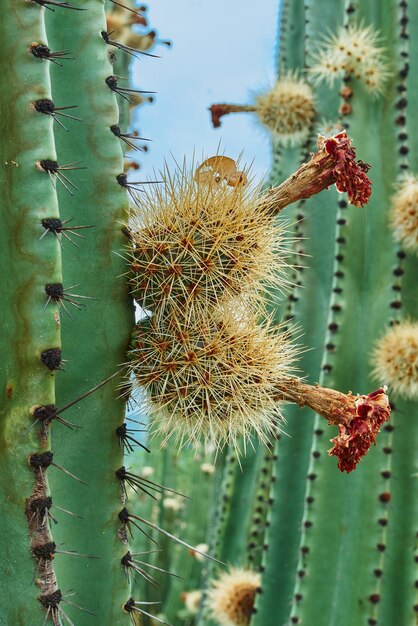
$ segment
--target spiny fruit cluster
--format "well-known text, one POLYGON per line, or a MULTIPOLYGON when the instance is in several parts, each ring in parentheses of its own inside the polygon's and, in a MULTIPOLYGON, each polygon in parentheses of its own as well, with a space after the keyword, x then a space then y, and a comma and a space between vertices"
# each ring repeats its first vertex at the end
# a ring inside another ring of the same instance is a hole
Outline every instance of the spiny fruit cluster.
MULTIPOLYGON (((187 308, 199 313, 227 298, 253 293, 255 289, 267 288, 271 284, 284 284, 286 264, 283 241, 283 230, 274 226, 267 205, 262 206, 259 189, 245 187, 241 184, 233 186, 222 181, 196 181, 191 173, 182 169, 171 176, 166 169, 162 189, 155 184, 141 194, 141 210, 130 220, 130 231, 133 244, 131 285, 133 295, 140 306, 157 314, 175 311, 179 314, 187 308)), ((217 171, 231 165, 232 160, 222 156, 215 165, 217 171)))
POLYGON ((149 317, 138 325, 131 352, 130 373, 137 384, 146 388, 150 406, 156 415, 155 428, 184 442, 195 442, 202 436, 219 448, 255 431, 261 439, 277 433, 281 415, 275 403, 289 398, 300 404, 300 397, 295 398, 287 387, 298 382, 288 376, 295 353, 286 335, 276 336, 271 324, 259 325, 259 318, 265 317, 263 309, 263 286, 274 281, 276 287, 287 286, 282 276, 286 266, 285 256, 272 223, 276 214, 291 203, 318 193, 333 184, 341 191, 346 192, 351 203, 360 206, 367 203, 371 192, 366 165, 356 161, 351 142, 344 131, 328 139, 319 138, 317 153, 277 188, 263 193, 246 187, 248 177, 231 158, 218 156, 207 159, 193 174, 185 168, 172 177, 167 170, 163 176, 163 185, 144 192, 145 201, 136 203, 141 212, 133 216, 126 232, 130 239, 131 285, 134 297, 149 317))
POLYGON ((141 209, 129 222, 132 292, 139 305, 150 313, 137 325, 132 343, 130 371, 137 384, 146 389, 153 427, 167 437, 173 436, 182 443, 196 442, 201 438, 220 446, 227 442, 235 444, 237 438, 256 432, 261 439, 276 435, 281 415, 273 398, 275 381, 290 369, 294 354, 287 335, 275 333, 272 323, 259 324, 260 294, 271 284, 286 286, 285 275, 286 263, 283 242, 283 229, 274 226, 268 194, 247 185, 247 172, 238 171, 233 159, 218 156, 206 160, 194 173, 184 168, 172 175, 165 169, 162 188, 155 184, 141 196, 141 209))
POLYGON ((295 353, 285 333, 277 334, 269 324, 258 324, 254 314, 240 319, 225 311, 223 315, 216 311, 186 321, 178 316, 170 316, 162 320, 155 317, 141 321, 136 328, 132 344, 132 369, 138 383, 147 390, 150 412, 154 414, 154 427, 165 436, 175 436, 181 443, 188 442, 197 443, 202 436, 209 441, 217 443, 227 440, 234 442, 238 436, 247 436, 253 431, 264 441, 268 435, 277 437, 281 416, 275 399, 275 382, 289 371, 295 353))

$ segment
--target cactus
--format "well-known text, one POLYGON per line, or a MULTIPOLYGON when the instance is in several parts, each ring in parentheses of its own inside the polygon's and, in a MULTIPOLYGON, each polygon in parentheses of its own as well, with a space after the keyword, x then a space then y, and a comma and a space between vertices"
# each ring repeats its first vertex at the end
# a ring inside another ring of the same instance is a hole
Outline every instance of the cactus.
POLYGON ((93 614, 101 625, 186 623, 191 626, 267 626, 281 624, 414 624, 413 544, 416 501, 408 496, 414 475, 413 457, 416 429, 412 420, 416 406, 415 241, 416 145, 408 139, 406 90, 417 89, 406 57, 416 63, 408 17, 418 19, 418 10, 404 1, 390 0, 383 16, 377 0, 342 3, 330 11, 330 0, 283 0, 278 82, 251 105, 212 105, 212 121, 218 126, 224 113, 252 112, 273 135, 273 189, 253 189, 232 159, 216 155, 195 169, 164 174, 163 190, 155 184, 139 198, 139 185, 124 172, 123 148, 136 146, 137 135, 127 129, 128 103, 137 104, 145 94, 121 81, 113 53, 132 55, 149 49, 157 34, 133 35, 125 26, 147 22, 142 11, 112 0, 106 26, 104 1, 8 0, 1 29, 9 54, 4 70, 2 134, 4 209, 2 238, 5 269, 3 391, 3 516, 2 545, 8 574, 0 607, 6 623, 89 624, 93 614), (152 479, 144 470, 143 448, 132 469, 125 464, 124 452, 144 445, 137 420, 124 417, 133 384, 143 388, 138 401, 151 409, 151 425, 163 448, 152 479), (302 355, 300 368, 314 386, 291 375, 295 319, 310 350, 302 355), (267 293, 288 289, 286 303, 266 314, 263 303, 267 293), (283 209, 295 229, 283 256, 283 226, 274 219, 283 209), (134 327, 131 295, 151 312, 134 327), (357 157, 344 128, 348 128, 361 157, 373 166, 374 195, 370 205, 369 165, 357 157), (203 460, 214 470, 211 518, 207 518, 210 476, 199 467, 203 460), (178 461, 167 443, 172 433, 187 444, 178 461), (386 381, 397 400, 392 420, 385 387, 366 393, 386 381), (204 456, 202 441, 216 448, 217 460, 204 456), (209 524, 210 560, 200 563, 208 550, 203 534, 209 524), (315 147, 317 129, 339 128, 320 137, 315 147), (287 419, 286 437, 280 434, 283 410, 287 419), (188 578, 183 588, 175 575, 184 573, 188 578), (149 541, 157 542, 164 552, 150 550, 149 541), (282 276, 293 265, 290 285, 282 276), (176 538, 186 530, 189 543, 176 538), (197 446, 198 462, 188 444, 197 446), (233 566, 226 573, 218 561, 233 566))

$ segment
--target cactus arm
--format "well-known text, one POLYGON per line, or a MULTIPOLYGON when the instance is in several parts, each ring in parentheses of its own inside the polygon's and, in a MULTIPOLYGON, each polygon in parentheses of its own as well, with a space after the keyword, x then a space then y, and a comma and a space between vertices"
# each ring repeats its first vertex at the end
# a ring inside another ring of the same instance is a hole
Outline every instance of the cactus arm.
MULTIPOLYGON (((395 397, 396 417, 390 443, 393 453, 389 468, 392 477, 387 490, 391 495, 389 515, 385 516, 387 520, 386 533, 386 545, 384 575, 381 579, 381 600, 377 617, 385 626, 397 621, 407 625, 415 623, 418 604, 416 584, 418 561, 416 542, 418 512, 416 451, 418 446, 417 409, 416 401, 407 400, 401 397, 395 397), (396 602, 393 597, 393 580, 402 592, 402 602, 396 602)), ((403 305, 400 314, 404 318, 416 319, 418 295, 416 276, 418 271, 417 257, 412 254, 407 256, 403 264, 402 290, 401 295, 403 305)))
MULTIPOLYGON (((108 47, 108 55, 114 55, 114 60, 112 64, 113 68, 111 73, 116 74, 114 75, 125 77, 130 75, 130 66, 132 61, 132 57, 122 51, 119 51, 114 48, 108 47)), ((122 132, 126 132, 130 124, 130 107, 129 102, 121 99, 118 105, 119 111, 118 122, 122 132)), ((113 3, 105 1, 106 17, 112 15, 117 8, 113 3)), ((130 15, 129 11, 125 10, 127 20, 129 19, 130 15)), ((106 30, 110 30, 113 28, 106 26, 106 30)), ((124 147, 123 150, 125 152, 124 147)))
MULTIPOLYGON (((260 462, 257 483, 257 487, 252 508, 252 515, 247 538, 248 543, 247 547, 248 561, 247 566, 256 572, 260 567, 265 549, 266 534, 270 525, 269 516, 271 505, 271 493, 273 484, 275 481, 274 468, 277 460, 275 452, 277 446, 272 445, 266 449, 260 462)), ((278 435, 279 440, 282 435, 278 435)))
MULTIPOLYGON (((220 560, 220 556, 222 551, 224 533, 228 522, 229 508, 229 503, 232 496, 233 482, 236 460, 235 453, 232 448, 228 448, 224 453, 223 451, 218 459, 216 471, 213 484, 213 496, 208 529, 208 541, 210 549, 210 553, 220 560)), ((210 580, 214 574, 214 564, 211 560, 204 564, 202 572, 202 587, 204 601, 201 605, 197 618, 197 626, 214 626, 213 621, 208 618, 205 597, 210 580)))
MULTIPOLYGON (((262 565, 262 592, 256 599, 256 612, 252 621, 253 626, 274 626, 287 620, 293 592, 293 581, 296 574, 298 557, 297 553, 303 526, 306 478, 309 474, 309 461, 314 431, 312 420, 313 414, 307 409, 303 410, 304 416, 298 406, 286 406, 286 436, 281 438, 276 447, 273 474, 275 479, 271 486, 270 499, 269 524, 264 545, 262 565)), ((294 265, 308 266, 292 276, 294 287, 277 313, 304 330, 304 338, 309 337, 309 350, 301 355, 300 363, 301 371, 310 373, 312 381, 319 380, 323 347, 327 330, 327 320, 323 312, 327 310, 331 294, 333 276, 334 248, 323 243, 335 239, 337 212, 335 190, 329 190, 314 198, 289 206, 282 215, 296 221, 295 228, 296 242, 294 248, 294 265), (315 259, 315 271, 311 267, 311 259, 315 259)), ((319 38, 319 34, 341 23, 343 18, 342 8, 334 12, 327 11, 324 3, 305 2, 307 62, 319 38)), ((327 102, 336 112, 338 99, 322 90, 317 95, 318 120, 322 117, 323 108, 327 102)), ((282 154, 280 163, 294 165, 294 148, 282 154)), ((299 148, 299 161, 305 160, 309 153, 309 145, 299 148)), ((321 432, 322 424, 315 429, 321 432)))
MULTIPOLYGON (((408 103, 416 102, 418 95, 418 82, 416 78, 418 70, 418 60, 417 53, 418 43, 411 35, 415 30, 412 26, 418 24, 418 7, 416 3, 412 2, 408 2, 405 9, 405 13, 409 22, 406 26, 406 34, 409 30, 409 37, 406 41, 407 47, 407 53, 403 60, 402 68, 406 70, 406 82, 408 98, 408 103)), ((409 160, 411 171, 418 172, 418 136, 413 125, 413 118, 408 117, 408 134, 409 160)))
MULTIPOLYGON (((209 502, 212 483, 212 477, 204 473, 201 468, 201 460, 196 460, 194 451, 185 451, 177 458, 178 486, 191 498, 185 501, 181 513, 176 515, 178 532, 193 546, 205 543, 208 512, 205 503, 209 502)), ((190 554, 190 552, 179 546, 174 552, 174 559, 170 566, 172 571, 179 574, 182 578, 171 578, 169 592, 164 603, 164 613, 168 622, 172 624, 176 619, 180 619, 180 612, 184 605, 181 599, 181 593, 199 589, 203 562, 190 554)))
MULTIPOLYGON (((418 512, 416 451, 418 445, 417 402, 395 396, 395 422, 390 444, 394 452, 390 469, 393 478, 390 486, 391 500, 390 513, 387 517, 386 537, 387 547, 385 559, 384 575, 381 580, 381 601, 378 606, 379 611, 376 617, 390 624, 394 622, 414 624, 418 607, 416 583, 418 563, 416 544, 416 539, 418 512), (393 581, 402 589, 403 599, 402 603, 393 601, 393 581)), ((418 14, 416 3, 400 3, 398 11, 398 48, 399 60, 396 67, 396 82, 407 89, 403 94, 409 103, 415 101, 418 84, 415 71, 417 43, 413 34, 417 24, 418 14), (405 74, 405 68, 410 64, 409 74, 405 74)), ((397 300, 402 304, 401 308, 393 311, 393 318, 398 321, 400 318, 416 320, 418 295, 416 278, 418 270, 417 256, 412 253, 405 253, 399 248, 395 265, 398 270, 393 282, 399 288, 397 300)), ((417 172, 418 166, 416 134, 411 127, 414 118, 412 108, 408 106, 397 111, 397 117, 405 116, 405 124, 398 129, 400 134, 405 130, 405 125, 408 130, 406 140, 399 141, 399 150, 403 147, 403 154, 397 159, 401 174, 403 170, 417 172)))
MULTIPOLYGON (((23 626, 42 621, 43 615, 37 597, 46 590, 45 585, 37 587, 31 582, 37 565, 31 555, 31 543, 47 535, 47 529, 37 532, 32 521, 30 534, 25 509, 35 495, 35 474, 28 464, 29 455, 49 447, 47 436, 40 442, 38 427, 28 430, 34 421, 30 411, 34 406, 55 403, 55 374, 41 360, 41 353, 48 349, 60 347, 59 315, 53 302, 46 308, 45 284, 61 280, 60 248, 54 239, 38 241, 44 230, 41 225, 42 218, 58 218, 56 194, 46 174, 36 169, 38 159, 56 158, 51 120, 35 111, 31 102, 50 96, 48 64, 30 54, 29 47, 36 40, 46 43, 43 14, 39 7, 21 3, 17 8, 14 2, 5 2, 0 28, 1 38, 7 52, 2 63, 1 115, 0 124, 2 136, 0 185, 2 190, 0 243, 2 258, 2 316, 1 336, 2 356, 0 368, 1 392, 1 451, 0 455, 1 487, 1 518, 0 542, 2 553, 2 591, 0 601, 1 621, 23 626)), ((38 489, 47 489, 46 478, 41 482, 38 475, 38 489)))
MULTIPOLYGON (((57 391, 58 405, 66 404, 115 372, 126 359, 126 351, 133 322, 133 315, 124 278, 125 263, 122 258, 124 242, 121 223, 128 208, 126 191, 117 184, 116 176, 124 170, 120 141, 110 132, 110 126, 118 122, 117 96, 105 84, 106 77, 112 74, 107 47, 99 32, 105 28, 104 2, 100 0, 87 0, 83 4, 84 12, 49 13, 47 26, 52 47, 71 50, 75 59, 64 68, 54 67, 53 82, 53 98, 57 106, 77 104, 82 123, 72 125, 69 133, 56 132, 57 149, 60 161, 64 163, 81 160, 86 169, 73 176, 78 189, 71 198, 65 191, 59 196, 63 219, 76 218, 79 223, 95 225, 76 248, 66 243, 63 248, 65 285, 77 285, 77 293, 97 299, 87 301, 86 310, 74 312, 73 319, 62 319, 62 330, 68 364, 57 391)), ((130 596, 130 590, 120 560, 128 549, 118 538, 118 513, 121 508, 121 491, 114 472, 123 465, 123 452, 114 431, 124 421, 125 402, 117 397, 119 380, 115 379, 71 410, 71 420, 83 426, 77 433, 57 429, 54 446, 61 462, 89 484, 86 488, 78 484, 68 485, 67 477, 55 476, 53 488, 65 494, 65 507, 82 516, 83 520, 70 518, 61 525, 59 537, 66 545, 83 553, 99 556, 101 560, 84 560, 60 565, 63 588, 75 588, 78 594, 76 603, 96 613, 98 622, 104 625, 129 623, 129 615, 121 609, 130 596)), ((68 613, 79 625, 89 622, 91 617, 69 609, 68 613)))
MULTIPOLYGON (((278 28, 279 32, 278 45, 276 52, 276 56, 277 74, 279 75, 289 69, 295 70, 299 70, 304 67, 304 48, 303 44, 305 23, 304 8, 303 2, 299 1, 284 0, 280 5, 278 28)), ((273 161, 269 180, 270 184, 274 185, 286 178, 295 171, 300 161, 300 151, 299 147, 291 147, 287 149, 283 149, 277 141, 273 139, 272 146, 272 157, 273 161), (285 152, 287 158, 283 159, 281 152, 285 152)))
POLYGON ((304 2, 300 0, 293 1, 291 0, 284 0, 281 7, 279 32, 280 42, 278 52, 278 68, 279 72, 289 70, 304 68, 304 54, 305 54, 303 42, 305 33, 305 11, 304 2))
MULTIPOLYGON (((366 619, 373 619, 374 605, 379 602, 378 583, 372 574, 381 560, 381 550, 385 550, 379 519, 385 506, 377 495, 383 490, 381 472, 386 461, 385 433, 378 449, 373 450, 357 475, 350 479, 331 471, 325 456, 329 445, 324 436, 313 442, 311 470, 317 477, 308 488, 305 517, 311 524, 302 537, 294 602, 292 608, 292 619, 304 621, 308 618, 315 623, 356 623, 366 619), (321 597, 325 568, 339 583, 321 597), (373 520, 364 532, 364 520, 373 520)), ((355 213, 344 217, 346 224, 342 224, 340 234, 344 239, 343 247, 336 250, 335 274, 343 291, 332 299, 329 321, 335 348, 323 364, 326 383, 358 390, 359 385, 371 384, 368 359, 358 357, 358 347, 362 345, 362 353, 368 355, 378 332, 384 328, 390 309, 390 291, 386 281, 392 270, 394 256, 392 240, 386 226, 387 215, 377 209, 384 203, 396 174, 395 161, 384 158, 386 154, 393 154, 396 148, 392 118, 393 112, 388 108, 370 107, 369 97, 359 85, 354 85, 353 115, 348 118, 351 130, 365 159, 374 163, 375 194, 367 214, 355 213), (373 145, 364 141, 364 128, 368 128, 378 145, 377 155, 373 145), (374 313, 373 319, 369 314, 372 309, 374 313)), ((387 8, 386 21, 377 25, 389 41, 393 40, 394 4, 387 8)), ((363 3, 359 18, 370 19, 366 9, 372 9, 372 3, 363 3)))

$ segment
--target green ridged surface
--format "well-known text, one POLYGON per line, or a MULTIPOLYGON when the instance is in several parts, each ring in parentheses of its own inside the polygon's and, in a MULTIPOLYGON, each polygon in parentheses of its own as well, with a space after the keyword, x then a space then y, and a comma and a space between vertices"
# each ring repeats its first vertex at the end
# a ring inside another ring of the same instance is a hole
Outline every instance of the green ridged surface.
MULTIPOLYGON (((330 435, 323 418, 317 418, 314 428, 323 432, 314 437, 308 455, 306 448, 280 466, 280 452, 288 453, 296 442, 280 442, 277 485, 283 480, 288 493, 287 501, 279 497, 271 509, 273 522, 266 559, 270 556, 271 568, 263 573, 263 593, 258 599, 254 625, 306 623, 316 626, 375 624, 415 624, 413 607, 415 562, 413 556, 417 500, 411 495, 415 436, 401 421, 406 404, 395 399, 397 408, 388 427, 379 436, 376 446, 352 475, 340 475, 334 460, 327 457, 330 435), (297 467, 310 459, 307 479, 295 475, 297 467), (388 490, 393 495, 390 504, 381 503, 378 495, 388 490), (290 582, 294 598, 291 608, 285 594, 290 582), (384 479, 380 472, 389 470, 392 478, 384 479), (287 479, 286 469, 294 477, 296 485, 287 479), (312 525, 300 532, 306 521, 312 525), (271 541, 276 549, 273 558, 271 541), (382 577, 375 574, 380 568, 382 577)), ((323 266, 345 274, 333 282, 343 293, 322 298, 299 291, 306 308, 300 319, 305 332, 304 342, 319 354, 323 343, 310 321, 314 307, 323 318, 322 334, 330 322, 338 324, 337 332, 327 332, 326 342, 336 346, 321 359, 326 368, 321 376, 324 385, 365 394, 379 384, 370 377, 372 347, 396 313, 389 305, 394 298, 392 272, 399 262, 387 220, 387 209, 398 169, 395 117, 397 113, 396 81, 392 77, 387 86, 384 98, 375 100, 358 85, 354 83, 353 114, 346 118, 359 157, 372 164, 371 177, 374 182, 372 202, 365 209, 339 208, 336 219, 348 221, 337 228, 336 236, 345 238, 345 243, 335 246, 336 259, 326 259, 318 246, 308 260, 314 291, 323 266), (341 306, 341 310, 330 310, 331 305, 341 306)), ((397 56, 402 48, 397 39, 401 15, 398 2, 388 3, 383 14, 381 4, 371 1, 360 4, 350 19, 372 25, 381 31, 395 67, 402 65, 397 56)), ((308 2, 309 41, 315 40, 315 25, 325 13, 320 2, 308 2)), ((302 363, 312 382, 317 379, 319 363, 311 353, 302 363)), ((327 87, 322 87, 318 105, 325 118, 333 120, 331 104, 326 98, 327 87)), ((410 304, 409 313, 416 316, 416 287, 403 285, 410 304)), ((308 235, 317 246, 333 240, 324 232, 311 230, 308 235)), ((287 413, 290 424, 295 423, 297 408, 287 413)), ((301 305, 298 300, 293 307, 297 320, 301 305)), ((316 205, 323 200, 323 194, 309 202, 316 205)), ((406 403, 410 412, 415 403, 406 403)))
MULTIPOLYGON (((8 52, 2 67, 8 89, 2 91, 2 136, 11 139, 2 144, 3 228, 0 237, 4 282, 2 341, 6 347, 1 372, 3 522, 0 534, 4 555, 4 592, 0 600, 0 624, 39 625, 43 619, 36 586, 30 584, 34 568, 23 505, 35 482, 26 457, 41 447, 34 428, 25 436, 31 405, 53 403, 56 378, 58 407, 68 403, 114 372, 125 359, 133 313, 126 286, 121 225, 127 207, 126 194, 114 179, 123 169, 121 142, 108 129, 120 119, 115 97, 103 80, 115 71, 108 61, 108 48, 99 34, 105 26, 103 0, 80 0, 84 13, 57 8, 54 13, 22 2, 7 6, 0 29, 8 52), (67 119, 68 133, 54 125, 59 164, 81 160, 88 169, 67 173, 79 188, 72 197, 59 188, 61 219, 74 218, 74 224, 95 224, 75 248, 63 238, 64 286, 78 285, 75 292, 94 297, 85 311, 72 311, 73 320, 61 314, 64 372, 51 373, 38 361, 41 350, 59 345, 60 337, 56 306, 45 305, 44 283, 61 281, 59 244, 50 233, 40 241, 42 217, 58 217, 56 194, 47 175, 34 169, 36 159, 55 158, 51 119, 32 110, 27 102, 50 95, 47 61, 35 60, 26 50, 31 41, 47 42, 42 22, 46 12, 49 44, 53 50, 69 49, 75 59, 52 69, 55 106, 76 105, 82 124, 67 119)), ((372 449, 353 474, 342 475, 326 452, 337 430, 305 409, 286 407, 287 426, 273 452, 250 448, 241 470, 230 452, 219 460, 214 481, 215 502, 209 523, 213 540, 211 554, 234 565, 262 566, 262 584, 251 626, 306 624, 310 626, 416 626, 416 524, 418 508, 416 493, 417 406, 391 393, 397 408, 372 449), (382 503, 381 493, 390 494, 390 501, 382 503)), ((392 74, 381 97, 374 99, 353 81, 352 113, 343 118, 360 158, 372 164, 373 196, 368 208, 345 207, 334 189, 286 210, 280 219, 288 219, 297 238, 290 261, 307 267, 292 274, 295 285, 275 316, 298 323, 303 332, 300 342, 308 347, 299 364, 309 379, 345 391, 368 393, 380 384, 370 375, 372 346, 393 321, 417 317, 417 257, 404 254, 393 242, 387 214, 394 182, 404 168, 418 174, 418 144, 414 127, 418 9, 415 3, 388 0, 383 11, 380 0, 333 3, 328 0, 283 0, 279 72, 309 65, 322 36, 344 22, 371 24, 382 32, 392 74), (408 77, 398 75, 405 62, 411 63, 408 77), (398 88, 407 86, 406 105, 398 88), (399 38, 403 27, 409 31, 409 38, 399 38), (398 136, 408 128, 407 141, 398 136)), ((184 576, 185 580, 162 578, 159 590, 149 590, 140 578, 130 588, 119 561, 128 548, 117 539, 117 512, 123 507, 114 471, 124 463, 114 431, 124 418, 125 403, 117 399, 117 378, 64 415, 84 428, 72 431, 54 422, 52 442, 54 460, 90 483, 88 488, 53 469, 48 471, 54 503, 83 516, 80 520, 55 509, 54 540, 64 548, 101 556, 100 562, 57 555, 54 563, 60 589, 77 591, 76 603, 96 613, 96 618, 63 604, 76 626, 130 624, 121 607, 133 592, 136 599, 166 600, 161 612, 173 626, 215 626, 202 611, 195 621, 183 611, 180 593, 197 587, 201 575, 203 589, 218 570, 211 562, 200 564, 182 547, 157 537, 165 552, 150 556, 150 562, 184 576)), ((143 497, 129 499, 127 507, 194 545, 203 541, 211 482, 188 451, 175 458, 173 450, 165 449, 153 479, 193 496, 178 513, 143 497)), ((289 176, 314 149, 317 130, 338 122, 339 82, 332 87, 315 87, 318 114, 307 145, 288 148, 274 144, 272 183, 289 176)), ((148 549, 136 530, 131 550, 148 549)))
MULTIPOLYGON (((115 372, 119 365, 125 361, 133 317, 125 278, 126 264, 121 256, 125 242, 121 222, 126 217, 127 193, 117 182, 115 177, 124 170, 120 141, 108 128, 119 120, 116 96, 104 82, 113 71, 108 59, 108 48, 99 33, 105 28, 104 3, 100 0, 84 0, 82 12, 57 10, 48 14, 47 25, 51 47, 57 50, 68 49, 76 59, 53 69, 53 99, 57 106, 78 105, 77 114, 84 123, 68 121, 69 133, 56 129, 58 161, 62 164, 78 161, 87 169, 68 173, 78 189, 72 198, 63 188, 58 191, 63 219, 73 219, 75 224, 92 224, 96 227, 85 231, 86 240, 77 240, 78 249, 64 240, 63 248, 64 286, 78 285, 75 292, 97 299, 87 301, 86 310, 72 312, 73 319, 62 318, 62 331, 66 371, 57 388, 57 404, 63 406, 115 372)), ((120 379, 116 378, 68 412, 68 418, 83 427, 71 432, 59 426, 54 430, 53 448, 57 461, 88 483, 87 487, 54 473, 51 487, 63 507, 82 516, 81 520, 61 514, 56 542, 64 541, 68 549, 99 556, 100 560, 60 558, 55 564, 63 590, 71 588, 77 592, 77 604, 96 613, 96 623, 109 625, 129 624, 129 615, 122 612, 122 606, 130 598, 130 589, 119 560, 128 549, 118 539, 118 513, 122 508, 120 488, 114 472, 124 463, 114 430, 124 421, 125 402, 117 398, 120 379)), ((80 626, 91 624, 93 618, 69 606, 68 615, 80 626)))
MULTIPOLYGON (((308 409, 301 409, 296 406, 287 406, 285 410, 286 424, 283 429, 287 436, 282 436, 276 447, 277 460, 274 469, 275 480, 270 493, 272 505, 268 516, 269 526, 266 538, 263 562, 262 592, 256 599, 256 613, 252 621, 253 626, 277 626, 288 619, 298 561, 298 549, 303 526, 305 491, 313 433, 313 413, 308 409)), ((333 277, 334 243, 336 227, 336 192, 332 189, 302 203, 288 207, 281 216, 296 222, 294 229, 296 236, 294 264, 304 266, 302 270, 295 272, 293 279, 295 286, 288 297, 287 306, 283 303, 278 311, 278 317, 288 317, 303 333, 300 342, 310 348, 300 356, 299 365, 301 372, 309 374, 309 380, 313 383, 319 379, 322 354, 327 323, 327 312, 333 277)), ((306 11, 306 29, 305 40, 298 39, 298 45, 311 50, 318 40, 318 34, 336 26, 343 19, 342 11, 324 12, 324 1, 321 6, 301 2, 306 11)), ((309 158, 309 150, 315 151, 316 129, 321 126, 324 103, 332 103, 337 108, 338 98, 322 91, 317 94, 317 114, 310 146, 281 150, 281 179, 309 158)), ((293 7, 298 14, 301 10, 294 2, 293 7)), ((295 58, 303 58, 299 51, 295 58)))
MULTIPOLYGON (((176 536, 193 546, 206 543, 206 527, 208 515, 207 507, 201 504, 209 501, 212 485, 212 476, 204 473, 202 469, 203 458, 196 459, 196 451, 185 449, 176 459, 176 488, 191 499, 183 501, 183 507, 178 513, 174 513, 176 536)), ((205 564, 204 560, 193 557, 188 549, 179 545, 171 546, 172 560, 169 565, 171 571, 182 578, 169 578, 168 591, 164 605, 164 614, 167 621, 173 626, 184 626, 184 603, 181 597, 183 592, 199 589, 202 568, 205 564)), ((169 530, 166 520, 162 520, 163 527, 169 530)), ((167 478, 171 487, 171 474, 169 470, 167 478)))
POLYGON ((6 1, 3 5, 0 31, 5 53, 2 57, 1 66, 3 86, 0 96, 2 114, 0 118, 1 147, 1 219, 0 240, 2 297, 0 338, 1 350, 0 378, 1 398, 0 404, 1 424, 0 468, 1 476, 1 512, 0 545, 2 554, 0 608, 0 623, 5 625, 26 626, 39 625, 44 618, 37 597, 41 590, 31 582, 35 572, 36 563, 31 557, 28 524, 25 515, 25 501, 34 489, 35 477, 28 464, 28 455, 42 449, 36 428, 26 432, 33 421, 29 412, 33 406, 54 403, 55 375, 40 360, 41 351, 60 346, 59 325, 56 320, 57 308, 52 303, 46 308, 45 283, 61 281, 60 249, 53 236, 38 240, 44 232, 41 223, 42 218, 58 217, 57 198, 47 174, 36 170, 35 163, 40 159, 54 159, 55 151, 51 119, 36 112, 31 105, 32 101, 50 96, 49 68, 42 60, 36 59, 27 51, 33 41, 46 42, 43 13, 38 6, 6 1))
MULTIPOLYGON (((384 575, 381 580, 381 601, 378 607, 378 619, 386 626, 396 623, 415 626, 417 621, 418 593, 416 580, 418 579, 418 549, 417 545, 418 519, 418 508, 417 485, 418 474, 417 451, 418 446, 417 401, 408 401, 394 394, 396 408, 394 428, 391 444, 393 451, 391 466, 392 475, 389 490, 391 494, 386 540, 387 546, 385 553, 384 575), (393 595, 393 580, 402 592, 402 602, 397 602, 393 595)), ((404 265, 405 273, 402 280, 403 317, 417 319, 418 290, 417 286, 418 260, 415 254, 410 254, 406 259, 404 265)))
MULTIPOLYGON (((210 507, 208 511, 207 522, 207 542, 209 546, 210 554, 219 559, 220 552, 222 548, 222 542, 224 530, 228 520, 229 502, 232 492, 233 478, 236 459, 232 450, 228 448, 218 455, 215 472, 211 497, 208 501, 210 507)), ((215 569, 215 563, 212 561, 206 561, 202 570, 202 575, 201 588, 204 599, 215 569)), ((205 599, 200 607, 196 620, 197 626, 212 626, 212 622, 207 620, 205 599)))
MULTIPOLYGON (((404 64, 407 64, 409 69, 406 82, 408 102, 411 108, 418 98, 418 81, 416 78, 418 74, 418 39, 414 34, 416 31, 418 23, 418 4, 412 0, 407 1, 407 16, 409 21, 408 26, 409 36, 407 40, 408 57, 404 59, 404 64)), ((409 159, 411 171, 417 174, 418 170, 418 134, 416 131, 414 116, 409 113, 407 117, 408 139, 408 145, 410 150, 409 159)))
POLYGON ((278 61, 279 72, 289 70, 297 70, 304 67, 305 59, 304 61, 305 50, 303 45, 303 41, 305 32, 305 25, 304 2, 301 0, 283 0, 281 8, 280 23, 279 31, 280 43, 278 61))
MULTIPOLYGON (((312 524, 301 539, 299 569, 305 575, 297 578, 295 592, 304 597, 292 605, 293 615, 304 621, 308 619, 319 626, 365 623, 374 617, 374 602, 369 599, 378 595, 378 582, 373 572, 381 563, 382 529, 378 522, 387 506, 379 501, 378 494, 387 488, 380 474, 386 467, 387 432, 378 438, 378 446, 370 452, 353 474, 343 475, 336 470, 333 460, 327 458, 328 438, 322 437, 313 442, 312 451, 322 456, 311 461, 311 470, 317 477, 306 491, 313 500, 305 514, 312 524), (324 588, 324 575, 339 582, 329 589, 324 588)), ((390 312, 390 278, 395 257, 393 241, 387 225, 387 214, 381 210, 392 190, 391 186, 396 177, 396 158, 386 159, 385 154, 396 154, 395 131, 393 124, 394 88, 388 85, 389 97, 373 106, 371 98, 360 85, 353 84, 352 115, 348 118, 350 134, 359 153, 365 161, 373 164, 371 178, 374 183, 372 200, 365 210, 342 210, 341 215, 348 223, 342 226, 339 234, 344 236, 346 242, 338 251, 340 258, 336 258, 335 271, 344 273, 337 284, 344 290, 332 299, 331 304, 340 306, 341 310, 331 313, 329 321, 339 325, 332 337, 335 349, 325 362, 333 368, 330 373, 324 373, 324 384, 346 391, 365 393, 377 386, 370 376, 370 357, 375 340, 385 329, 390 312), (376 139, 373 143, 366 139, 364 128, 376 139)), ((364 3, 356 17, 379 28, 389 45, 394 43, 396 8, 393 2, 379 21, 373 20, 373 3, 364 3)))

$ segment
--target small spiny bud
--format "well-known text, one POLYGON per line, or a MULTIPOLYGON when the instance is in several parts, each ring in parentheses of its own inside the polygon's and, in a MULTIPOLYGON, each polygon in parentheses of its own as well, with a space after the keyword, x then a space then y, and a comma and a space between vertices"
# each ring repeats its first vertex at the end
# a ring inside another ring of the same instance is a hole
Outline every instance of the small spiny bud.
POLYGON ((212 588, 208 590, 207 605, 212 619, 221 626, 249 626, 253 611, 256 595, 261 583, 261 579, 260 574, 250 570, 233 568, 221 575, 220 578, 212 583, 212 588))
POLYGON ((394 230, 395 239, 401 243, 405 249, 418 253, 418 180, 416 176, 412 175, 408 175, 398 183, 396 194, 392 197, 391 224, 394 230))
POLYGON ((342 28, 334 35, 326 39, 322 47, 315 56, 314 63, 309 72, 318 83, 324 81, 333 86, 336 79, 342 79, 345 74, 350 74, 363 83, 368 91, 375 96, 380 94, 389 75, 388 66, 383 54, 384 49, 379 46, 380 34, 370 26, 349 25, 348 28, 342 28))
POLYGON ((378 342, 373 354, 374 368, 375 377, 381 380, 385 380, 396 393, 406 398, 415 400, 418 399, 418 322, 403 321, 398 325, 393 326, 378 342))

